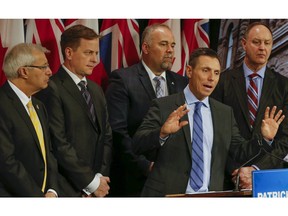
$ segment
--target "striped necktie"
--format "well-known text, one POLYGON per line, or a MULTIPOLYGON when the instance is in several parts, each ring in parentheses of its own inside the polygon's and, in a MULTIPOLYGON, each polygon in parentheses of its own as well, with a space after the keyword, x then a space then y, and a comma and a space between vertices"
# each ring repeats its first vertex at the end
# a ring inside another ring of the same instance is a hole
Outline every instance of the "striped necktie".
POLYGON ((247 93, 248 98, 248 102, 249 116, 250 117, 249 119, 251 128, 253 128, 257 113, 258 105, 258 89, 256 84, 256 80, 258 76, 258 74, 256 73, 249 75, 250 81, 247 93))
POLYGON ((46 153, 44 140, 43 133, 40 121, 39 120, 38 116, 35 110, 31 100, 27 103, 27 107, 29 112, 30 118, 32 122, 36 132, 40 145, 40 147, 44 162, 45 166, 44 177, 42 187, 43 194, 46 186, 47 174, 47 170, 46 153))
POLYGON ((159 98, 164 96, 163 81, 163 77, 161 76, 155 76, 153 79, 156 83, 155 89, 156 93, 156 97, 159 98))
POLYGON ((87 89, 85 81, 81 81, 77 84, 79 85, 81 89, 81 93, 85 100, 87 104, 89 111, 94 122, 95 122, 96 118, 95 111, 91 96, 88 90, 87 89))
POLYGON ((195 109, 193 117, 193 130, 192 151, 192 168, 190 174, 190 185, 192 189, 196 192, 202 187, 203 183, 203 173, 204 169, 203 152, 203 127, 202 122, 201 107, 203 103, 201 102, 196 102, 195 107, 195 109))

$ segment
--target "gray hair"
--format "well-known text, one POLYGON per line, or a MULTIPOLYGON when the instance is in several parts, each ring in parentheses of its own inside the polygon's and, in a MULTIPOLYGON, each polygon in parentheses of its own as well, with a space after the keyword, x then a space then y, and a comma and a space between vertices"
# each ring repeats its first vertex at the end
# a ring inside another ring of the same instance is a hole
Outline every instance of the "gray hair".
POLYGON ((158 23, 156 23, 151 25, 150 25, 145 28, 142 34, 141 43, 142 45, 145 42, 150 45, 151 43, 151 33, 160 28, 165 28, 171 31, 172 32, 169 26, 166 25, 161 23, 162 24, 158 23))
POLYGON ((16 45, 6 54, 3 65, 3 70, 5 74, 7 79, 11 79, 19 77, 18 76, 18 72, 19 68, 24 66, 33 64, 35 60, 36 60, 34 54, 33 56, 33 51, 38 51, 46 53, 49 53, 50 51, 44 47, 41 46, 41 45, 29 43, 21 43, 16 45))

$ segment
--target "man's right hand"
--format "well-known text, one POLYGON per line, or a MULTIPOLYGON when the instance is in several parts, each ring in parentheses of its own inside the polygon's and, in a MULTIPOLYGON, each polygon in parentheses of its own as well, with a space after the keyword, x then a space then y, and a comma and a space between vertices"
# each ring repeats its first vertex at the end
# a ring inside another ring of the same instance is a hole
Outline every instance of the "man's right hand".
POLYGON ((99 197, 106 197, 104 196, 108 195, 110 187, 108 183, 110 183, 110 178, 105 176, 101 176, 103 177, 100 177, 100 184, 96 191, 92 194, 94 194, 94 196, 99 197))

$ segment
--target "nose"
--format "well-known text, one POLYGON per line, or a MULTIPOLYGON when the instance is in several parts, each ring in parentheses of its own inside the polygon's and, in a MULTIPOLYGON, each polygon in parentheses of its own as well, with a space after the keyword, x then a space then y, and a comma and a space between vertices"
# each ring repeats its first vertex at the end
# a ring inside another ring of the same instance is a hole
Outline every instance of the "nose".
POLYGON ((46 72, 46 73, 49 77, 52 76, 52 70, 50 68, 49 66, 46 72))
POLYGON ((91 56, 91 60, 92 62, 97 63, 98 61, 98 53, 96 53, 91 56))

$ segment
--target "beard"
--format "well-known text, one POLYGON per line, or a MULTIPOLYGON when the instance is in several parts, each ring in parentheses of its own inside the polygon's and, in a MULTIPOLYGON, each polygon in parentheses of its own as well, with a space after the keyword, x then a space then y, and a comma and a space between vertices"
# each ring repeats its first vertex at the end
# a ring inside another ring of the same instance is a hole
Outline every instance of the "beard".
POLYGON ((162 62, 161 64, 161 68, 164 70, 171 70, 172 66, 172 62, 162 62))

